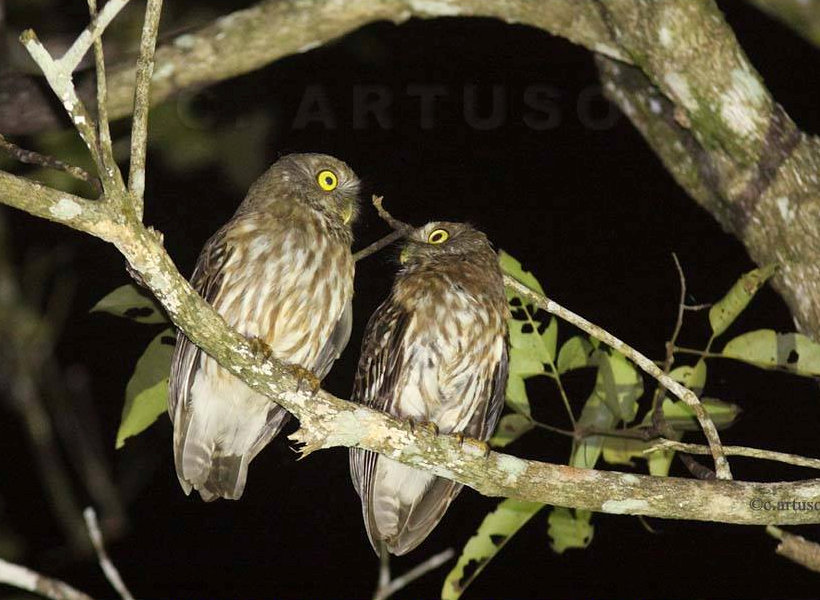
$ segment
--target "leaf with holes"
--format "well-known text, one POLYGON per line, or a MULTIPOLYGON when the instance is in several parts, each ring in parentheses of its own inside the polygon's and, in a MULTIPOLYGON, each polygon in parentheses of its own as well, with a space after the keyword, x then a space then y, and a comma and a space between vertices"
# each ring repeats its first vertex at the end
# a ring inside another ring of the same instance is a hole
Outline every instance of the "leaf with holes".
POLYGON ((441 594, 442 600, 457 600, 465 590, 504 546, 544 505, 539 503, 526 502, 507 498, 499 504, 496 510, 486 516, 475 534, 467 542, 455 566, 446 577, 441 594))
MULTIPOLYGON (((536 321, 532 322, 515 319, 510 319, 509 324, 509 336, 511 348, 519 351, 518 356, 519 361, 525 354, 528 359, 536 361, 541 365, 553 359, 555 347, 554 340, 549 338, 550 328, 540 335, 536 328, 540 324, 536 321)), ((553 328, 553 332, 557 332, 557 325, 553 328)), ((542 366, 539 371, 544 371, 542 366)))
POLYGON ((133 320, 140 323, 149 324, 167 323, 168 319, 160 305, 150 296, 140 288, 133 284, 126 284, 109 293, 92 308, 89 312, 105 312, 117 316, 133 320))
POLYGON ((173 329, 167 329, 153 339, 137 362, 134 372, 126 387, 125 402, 115 444, 116 448, 121 448, 127 438, 139 434, 153 424, 160 415, 167 411, 167 396, 171 359, 175 342, 173 329))
POLYGON ((586 548, 591 543, 595 529, 590 523, 592 512, 587 510, 573 510, 562 507, 555 507, 551 512, 548 518, 549 527, 548 534, 551 540, 550 547, 559 555, 569 548, 586 548))
POLYGON ((762 285, 776 272, 776 264, 771 264, 744 274, 733 286, 721 300, 712 306, 709 312, 709 320, 713 333, 713 338, 723 334, 748 305, 762 285))
POLYGON ((727 357, 746 362, 765 369, 782 368, 799 375, 808 376, 820 376, 820 344, 813 342, 810 338, 798 333, 778 333, 769 329, 751 331, 729 341, 723 349, 722 354, 727 357))
POLYGON ((568 371, 593 365, 591 358, 593 347, 586 339, 580 336, 574 336, 565 342, 558 353, 557 364, 557 370, 560 375, 568 371))
MULTIPOLYGON (((499 253, 499 261, 502 271, 535 292, 544 295, 543 289, 538 281, 532 273, 524 271, 520 262, 502 249, 499 253)), ((532 304, 525 301, 513 291, 507 288, 507 293, 508 299, 519 298, 523 304, 532 304)))
POLYGON ((531 420, 522 414, 512 413, 502 417, 494 434, 489 441, 490 445, 497 448, 505 447, 529 431, 534 427, 531 420))

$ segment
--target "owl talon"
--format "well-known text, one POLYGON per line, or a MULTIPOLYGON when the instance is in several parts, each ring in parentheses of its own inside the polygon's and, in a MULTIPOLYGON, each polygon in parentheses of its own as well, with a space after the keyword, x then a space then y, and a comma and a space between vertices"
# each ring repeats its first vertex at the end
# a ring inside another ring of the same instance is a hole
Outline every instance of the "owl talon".
POLYGON ((491 449, 488 443, 478 439, 467 437, 462 437, 460 444, 468 453, 482 455, 485 459, 490 455, 491 449))
POLYGON ((267 361, 272 356, 273 352, 270 346, 262 339, 256 336, 252 336, 247 338, 252 350, 255 355, 265 361, 267 361))
POLYGON ((312 395, 316 395, 321 387, 321 381, 309 370, 299 365, 290 364, 288 367, 294 377, 297 381, 297 392, 301 392, 305 390, 310 391, 312 395))
POLYGON ((424 421, 420 423, 419 422, 419 426, 424 429, 429 433, 434 436, 439 435, 439 429, 435 422, 429 421, 424 421))
POLYGON ((417 425, 416 421, 412 418, 409 418, 409 417, 403 420, 404 425, 408 430, 409 431, 414 434, 416 430, 416 425, 417 425))

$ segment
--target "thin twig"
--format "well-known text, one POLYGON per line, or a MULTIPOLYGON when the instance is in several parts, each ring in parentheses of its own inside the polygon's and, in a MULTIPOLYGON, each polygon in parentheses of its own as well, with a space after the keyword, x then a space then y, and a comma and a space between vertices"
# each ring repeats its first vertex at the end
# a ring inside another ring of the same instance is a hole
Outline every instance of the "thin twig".
POLYGON ((690 407, 698 420, 711 449, 715 464, 717 476, 721 479, 731 479, 731 472, 721 444, 719 435, 713 422, 694 393, 667 375, 648 358, 610 333, 526 286, 510 276, 504 275, 504 281, 507 286, 542 309, 563 319, 622 353, 648 374, 660 382, 672 393, 690 407))
MULTIPOLYGON (((107 89, 103 48, 102 41, 102 29, 93 39, 97 87, 97 109, 98 149, 102 163, 102 169, 100 174, 108 188, 112 188, 120 174, 113 153, 107 105, 107 89)), ((97 18, 97 0, 87 0, 92 21, 97 18)))
MULTIPOLYGON (((683 323, 687 287, 685 275, 676 254, 672 253, 673 260, 679 277, 680 291, 677 316, 673 331, 665 346, 666 354, 663 364, 663 373, 668 376, 674 363, 675 348, 683 323)), ((656 434, 671 437, 676 433, 668 424, 663 413, 663 405, 667 389, 662 384, 658 384, 652 403, 652 425, 656 434)), ((684 455, 679 455, 680 460, 693 475, 701 479, 713 479, 716 474, 699 463, 691 457, 684 455)))
POLYGON ((807 540, 801 536, 792 534, 772 525, 766 527, 767 533, 781 542, 776 549, 776 553, 815 572, 820 572, 820 544, 807 540))
POLYGON ((101 568, 107 579, 123 600, 135 600, 125 585, 117 569, 109 557, 105 548, 96 513, 92 507, 87 507, 83 513, 89 535, 95 549, 101 568))
MULTIPOLYGON (((686 281, 684 273, 676 254, 672 253, 675 266, 679 276, 680 292, 680 299, 678 305, 678 310, 675 324, 671 335, 666 344, 666 354, 663 366, 664 375, 668 375, 674 362, 674 349, 680 332, 682 327, 684 314, 684 304, 686 293, 686 281)), ((666 388, 660 383, 657 387, 653 400, 653 424, 658 431, 663 431, 665 423, 662 407, 666 392, 666 388)))
MULTIPOLYGON (((726 455, 747 457, 783 463, 820 470, 820 459, 813 458, 792 454, 749 447, 727 445, 723 447, 726 455)), ((659 439, 652 446, 643 451, 646 454, 662 451, 671 450, 692 454, 709 455, 711 450, 705 445, 681 442, 667 439, 659 439)))
POLYGON ((406 236, 406 232, 402 230, 394 230, 394 231, 353 254, 353 258, 356 262, 372 255, 396 241, 406 236))
POLYGON ((77 67, 96 39, 100 37, 110 22, 130 0, 109 0, 97 16, 76 39, 72 45, 56 63, 61 71, 65 72, 69 76, 77 67))
POLYGON ((394 579, 386 586, 380 586, 372 600, 385 600, 414 581, 426 574, 436 569, 453 558, 456 552, 451 548, 429 558, 404 574, 394 579))
POLYGON ((372 202, 380 218, 386 222, 390 227, 397 231, 401 231, 406 234, 413 229, 413 226, 397 219, 390 214, 383 206, 383 197, 374 195, 372 198, 372 202))
POLYGON ((128 187, 137 217, 142 218, 144 207, 145 172, 148 129, 148 115, 150 107, 150 88, 154 67, 154 56, 158 29, 162 6, 162 0, 148 0, 145 15, 140 45, 140 50, 137 66, 134 100, 134 113, 132 122, 130 164, 128 187))
MULTIPOLYGON (((71 70, 66 71, 64 66, 60 63, 55 61, 47 50, 42 44, 33 30, 29 29, 20 34, 20 41, 43 73, 49 85, 61 102, 90 152, 99 171, 104 171, 98 148, 97 134, 93 125, 93 120, 78 95, 71 79, 71 70)), ((113 2, 106 5, 107 9, 113 2)))
POLYGON ((53 600, 93 600, 90 596, 61 581, 50 578, 24 567, 0 559, 0 582, 53 600))
POLYGON ((99 179, 86 171, 80 167, 65 162, 53 157, 41 154, 37 152, 22 148, 11 142, 6 139, 0 133, 0 149, 4 150, 11 157, 22 163, 58 170, 63 172, 77 179, 91 184, 97 194, 102 193, 102 189, 99 179))

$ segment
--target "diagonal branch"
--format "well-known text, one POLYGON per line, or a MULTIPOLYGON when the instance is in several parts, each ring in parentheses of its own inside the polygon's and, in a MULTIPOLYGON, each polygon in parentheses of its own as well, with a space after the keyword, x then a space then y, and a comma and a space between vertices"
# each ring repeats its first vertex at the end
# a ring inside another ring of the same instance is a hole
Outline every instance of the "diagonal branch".
POLYGON ((91 597, 61 581, 47 577, 24 567, 0 559, 0 583, 8 585, 54 600, 93 600, 91 597))
POLYGON ((300 390, 289 370, 277 361, 260 362, 245 338, 229 328, 216 312, 189 285, 175 268, 156 235, 134 220, 126 225, 112 224, 110 217, 101 225, 81 221, 94 216, 95 203, 78 204, 74 217, 57 219, 37 199, 53 204, 65 194, 44 191, 41 186, 0 172, 0 203, 12 197, 3 188, 9 180, 17 186, 13 204, 40 216, 61 221, 83 230, 100 231, 119 249, 170 314, 171 318, 192 340, 253 389, 275 400, 299 419, 302 427, 292 438, 304 445, 304 453, 334 446, 356 446, 378 452, 400 462, 470 486, 485 495, 506 497, 618 514, 637 514, 656 517, 750 524, 800 524, 820 522, 818 511, 757 511, 752 501, 763 500, 773 507, 796 498, 820 498, 820 480, 774 483, 719 481, 706 482, 587 470, 523 459, 495 452, 486 457, 454 436, 436 436, 418 428, 413 432, 392 416, 340 399, 321 390, 316 396, 300 390), (33 199, 27 203, 17 201, 20 195, 33 199))
MULTIPOLYGON (((291 437, 304 445, 303 453, 336 446, 354 446, 377 452, 408 465, 469 486, 484 494, 611 513, 749 524, 795 524, 820 522, 818 511, 760 510, 760 506, 786 506, 796 498, 820 499, 820 480, 770 483, 739 482, 720 480, 707 482, 580 469, 524 459, 494 452, 485 455, 456 436, 438 436, 420 429, 411 432, 405 424, 388 415, 338 398, 321 390, 315 394, 300 389, 290 370, 279 361, 259 359, 243 336, 232 330, 183 278, 164 249, 158 233, 144 226, 133 211, 122 210, 121 202, 91 202, 0 172, 0 201, 42 217, 71 226, 112 243, 124 255, 132 271, 151 290, 173 321, 191 340, 249 386, 282 406, 300 420, 301 428, 291 437)), ((519 292, 550 312, 563 316, 625 354, 656 378, 664 376, 655 365, 611 335, 603 334, 587 321, 515 282, 507 281, 519 292)), ((718 471, 725 477, 730 475, 715 432, 692 393, 673 381, 661 379, 670 392, 680 396, 693 408, 709 438, 718 471)), ((121 181, 105 193, 125 198, 128 193, 121 181)), ((448 6, 448 2, 418 3, 428 7, 448 6)), ((265 6, 285 6, 277 1, 265 6)), ((70 79, 63 83, 73 90, 70 79)), ((554 6, 567 5, 556 0, 554 6)))

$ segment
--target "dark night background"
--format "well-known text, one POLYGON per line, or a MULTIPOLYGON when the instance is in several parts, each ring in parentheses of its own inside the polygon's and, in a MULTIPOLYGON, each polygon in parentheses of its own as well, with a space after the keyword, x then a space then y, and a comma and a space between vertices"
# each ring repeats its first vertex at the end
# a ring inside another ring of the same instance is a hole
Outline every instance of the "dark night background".
MULTIPOLYGON (((248 184, 276 157, 294 151, 327 152, 348 161, 365 183, 364 199, 377 192, 397 217, 419 224, 434 218, 471 221, 536 274, 549 295, 652 356, 660 359, 677 310, 678 280, 670 253, 676 252, 688 277, 689 303, 714 302, 752 265, 742 246, 680 190, 623 115, 599 129, 612 108, 597 96, 585 118, 576 108, 597 84, 596 70, 589 52, 538 30, 486 20, 445 19, 369 26, 325 47, 285 59, 256 72, 185 96, 186 120, 206 138, 220 130, 215 160, 181 169, 159 143, 150 156, 145 221, 165 233, 165 245, 183 272, 189 274, 202 243, 231 215, 248 184), (356 85, 379 85, 393 94, 390 129, 372 119, 354 128, 352 100, 356 85), (470 127, 465 120, 462 93, 470 84, 478 84, 480 114, 489 113, 494 83, 508 96, 503 124, 486 131, 470 127), (531 85, 549 85, 561 120, 542 132, 525 125, 524 90, 531 85), (322 85, 337 126, 292 126, 304 91, 322 85), (218 157, 242 151, 242 135, 256 133, 259 114, 268 124, 255 156, 229 178, 218 157), (436 102, 433 126, 422 128, 418 98, 407 93, 408 84, 443 85, 448 95, 436 102)), ((88 374, 106 448, 128 505, 129 528, 108 548, 135 596, 143 598, 367 598, 374 588, 378 564, 364 533, 358 500, 348 478, 346 450, 321 451, 300 462, 282 435, 254 461, 243 500, 208 504, 182 494, 173 470, 169 422, 165 417, 119 452, 112 449, 126 383, 137 357, 158 330, 87 311, 104 293, 128 281, 121 256, 102 242, 22 214, 6 211, 14 240, 14 262, 57 247, 78 280, 70 318, 57 350, 61 362, 88 374)), ((635 518, 594 515, 595 538, 587 550, 550 551, 545 510, 517 535, 466 592, 464 598, 618 597, 814 597, 819 576, 774 555, 775 542, 758 527, 650 520, 654 535, 635 518)), ((742 405, 742 418, 722 435, 725 442, 817 456, 818 388, 813 381, 712 360, 706 394, 742 405)), ((93 559, 78 560, 58 549, 64 543, 47 506, 17 414, 3 407, 0 452, 2 519, 26 543, 20 562, 60 578, 98 598, 114 597, 93 559)), ((820 130, 816 93, 820 53, 743 2, 719 3, 773 95, 806 132, 820 130)), ((356 280, 355 325, 350 345, 325 382, 328 390, 345 398, 349 394, 365 321, 389 289, 395 263, 389 250, 359 264, 356 280)), ((458 551, 497 501, 465 489, 436 530, 418 550, 392 564, 397 574, 452 544, 458 551)), ((763 327, 792 330, 792 319, 779 297, 767 286, 734 327, 733 333, 763 327)), ((569 452, 568 439, 533 431, 507 449, 518 456, 565 462, 569 452)), ((736 479, 768 481, 810 477, 805 470, 735 458, 732 465, 736 479)), ((529 387, 534 413, 542 421, 566 428, 566 417, 554 387, 537 385, 529 387)), ((436 598, 450 564, 406 588, 397 598, 436 598)), ((709 335, 706 315, 689 313, 681 344, 702 347, 709 335)), ((368 204, 357 229, 359 248, 387 232, 368 204)), ((70 0, 56 29, 79 31, 86 3, 70 0)), ((592 373, 581 373, 568 381, 576 415, 587 395, 592 373)), ((244 3, 212 2, 212 9, 225 13, 244 3)), ((799 530, 810 539, 820 540, 819 528, 799 530)), ((46 20, 9 23, 17 30, 46 20)), ((676 459, 672 474, 689 476, 676 459)), ((573 331, 561 324, 562 340, 573 331)))

